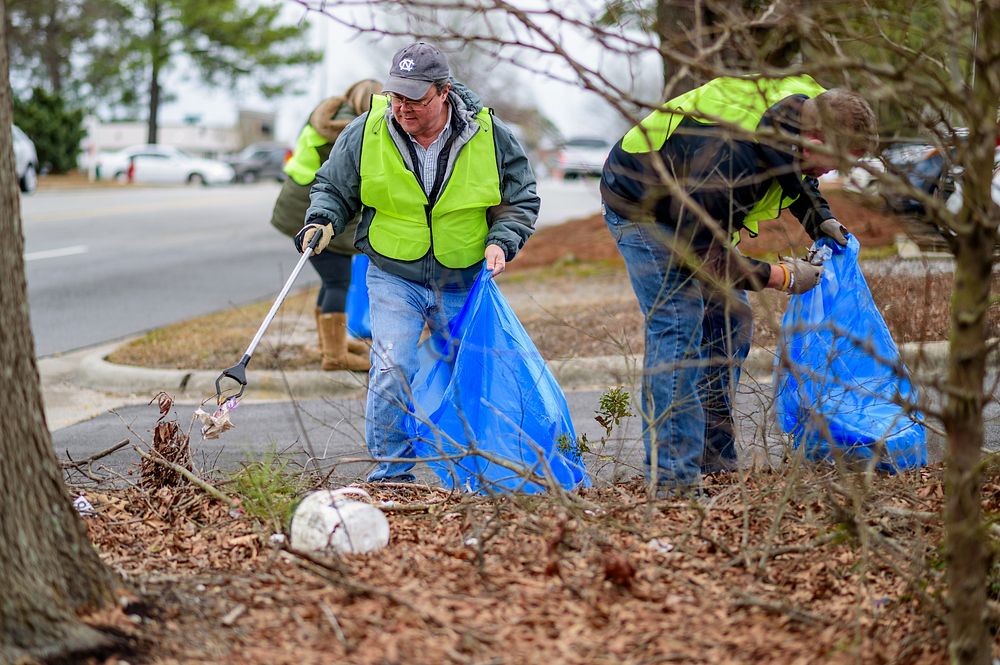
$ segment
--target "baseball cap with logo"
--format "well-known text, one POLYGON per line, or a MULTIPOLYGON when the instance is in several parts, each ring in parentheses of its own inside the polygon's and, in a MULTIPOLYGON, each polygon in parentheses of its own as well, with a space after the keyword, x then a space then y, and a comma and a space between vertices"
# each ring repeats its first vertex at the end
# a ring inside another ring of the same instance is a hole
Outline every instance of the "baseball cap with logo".
POLYGON ((447 58, 437 47, 424 42, 416 42, 397 51, 393 58, 388 80, 383 89, 384 94, 392 93, 416 100, 423 98, 433 81, 450 78, 450 69, 447 58))

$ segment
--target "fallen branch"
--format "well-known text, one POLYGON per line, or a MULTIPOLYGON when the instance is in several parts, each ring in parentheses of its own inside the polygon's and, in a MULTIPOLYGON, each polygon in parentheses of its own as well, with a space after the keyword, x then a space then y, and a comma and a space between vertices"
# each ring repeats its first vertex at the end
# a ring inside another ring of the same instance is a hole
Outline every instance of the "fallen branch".
POLYGON ((768 600, 752 595, 746 594, 741 596, 733 603, 734 607, 756 607, 772 613, 784 615, 794 620, 805 623, 811 623, 823 625, 830 625, 834 623, 832 619, 811 613, 786 603, 768 600))
POLYGON ((326 619, 333 629, 336 636, 340 642, 347 650, 351 650, 352 646, 349 646, 348 641, 337 619, 335 614, 327 602, 322 602, 320 605, 326 619))
POLYGON ((129 444, 130 439, 125 439, 108 448, 92 455, 84 459, 78 460, 73 460, 69 457, 68 450, 66 453, 69 459, 60 461, 61 468, 66 469, 78 468, 82 466, 87 465, 95 461, 113 453, 129 444))
POLYGON ((234 503, 234 499, 217 488, 205 482, 186 469, 163 458, 156 454, 152 455, 143 451, 137 445, 133 448, 139 453, 141 457, 170 470, 180 475, 209 495, 227 504, 231 505, 234 503))
POLYGON ((384 512, 391 513, 429 513, 440 510, 448 503, 444 501, 438 502, 405 504, 394 502, 383 502, 375 504, 378 508, 384 512))

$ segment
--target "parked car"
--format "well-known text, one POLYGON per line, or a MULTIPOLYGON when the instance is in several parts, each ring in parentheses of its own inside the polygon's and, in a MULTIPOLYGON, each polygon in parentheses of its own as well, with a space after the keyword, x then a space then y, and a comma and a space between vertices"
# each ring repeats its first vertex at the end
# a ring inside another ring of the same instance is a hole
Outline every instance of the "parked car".
POLYGON ((37 178, 39 167, 36 149, 32 140, 16 125, 12 125, 14 155, 15 159, 16 175, 21 191, 27 194, 34 192, 37 187, 37 178))
POLYGON ((235 156, 226 161, 234 168, 236 181, 246 183, 252 183, 262 178, 275 179, 282 182, 286 176, 283 170, 284 165, 292 154, 291 149, 280 143, 256 143, 248 146, 235 156))
POLYGON ((607 139, 599 137, 577 137, 568 140, 561 147, 558 153, 556 169, 561 171, 565 179, 574 179, 579 177, 600 176, 607 156, 613 146, 607 139))
MULTIPOLYGON (((995 205, 1000 206, 1000 146, 995 149, 994 166, 991 188, 991 197, 995 205)), ((963 193, 961 180, 955 182, 955 190, 948 198, 946 202, 946 207, 951 213, 956 214, 960 211, 963 205, 963 193)))
POLYGON ((848 175, 843 185, 844 189, 872 195, 882 195, 891 210, 899 213, 921 215, 925 211, 922 203, 900 187, 891 187, 884 183, 882 174, 888 172, 904 180, 914 189, 946 200, 955 189, 955 184, 962 171, 940 149, 928 143, 905 143, 892 146, 883 151, 881 157, 864 159, 848 175))
POLYGON ((131 180, 140 183, 173 184, 223 184, 232 182, 235 175, 233 167, 222 161, 197 157, 175 147, 161 144, 147 144, 127 148, 114 152, 101 154, 97 158, 97 166, 101 177, 108 177, 121 181, 131 180))

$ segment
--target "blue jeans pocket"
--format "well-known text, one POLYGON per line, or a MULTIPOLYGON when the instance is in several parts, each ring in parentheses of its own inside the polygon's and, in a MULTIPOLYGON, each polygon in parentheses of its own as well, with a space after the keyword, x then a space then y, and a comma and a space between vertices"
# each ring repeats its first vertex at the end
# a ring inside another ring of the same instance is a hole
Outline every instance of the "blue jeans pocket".
POLYGON ((630 224, 629 220, 622 217, 602 204, 602 214, 610 232, 617 243, 620 242, 625 232, 626 227, 630 224))

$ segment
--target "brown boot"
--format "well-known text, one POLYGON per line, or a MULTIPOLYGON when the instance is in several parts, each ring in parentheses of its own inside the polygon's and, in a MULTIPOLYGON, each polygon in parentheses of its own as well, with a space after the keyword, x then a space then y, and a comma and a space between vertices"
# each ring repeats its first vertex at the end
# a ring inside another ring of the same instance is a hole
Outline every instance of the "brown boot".
POLYGON ((306 351, 311 354, 315 353, 317 355, 322 359, 323 349, 323 336, 320 331, 320 317, 322 313, 320 307, 316 306, 314 311, 314 315, 318 338, 318 345, 315 347, 310 346, 306 348, 306 351))
POLYGON ((358 339, 348 336, 347 343, 349 353, 360 355, 366 358, 369 356, 370 348, 370 344, 358 339))
POLYGON ((347 342, 346 317, 344 313, 320 314, 318 322, 319 335, 322 341, 322 369, 327 371, 336 370, 367 371, 372 367, 367 357, 349 352, 347 342))
MULTIPOLYGON (((371 340, 365 341, 348 336, 347 340, 348 352, 353 354, 360 355, 366 358, 369 356, 371 340)), ((321 325, 319 323, 322 312, 320 307, 315 307, 315 316, 318 332, 321 325)), ((320 344, 318 352, 322 354, 322 335, 320 335, 320 344)))

